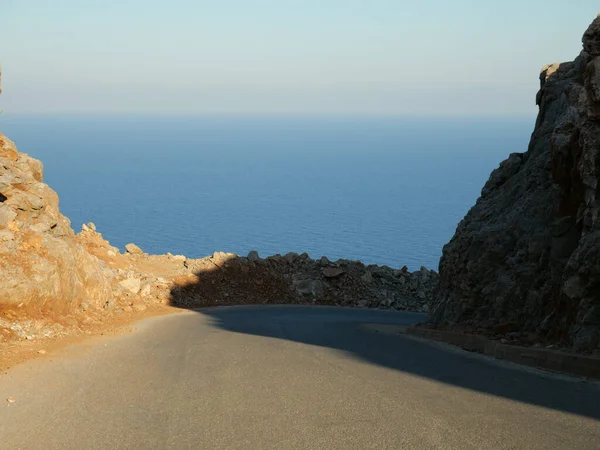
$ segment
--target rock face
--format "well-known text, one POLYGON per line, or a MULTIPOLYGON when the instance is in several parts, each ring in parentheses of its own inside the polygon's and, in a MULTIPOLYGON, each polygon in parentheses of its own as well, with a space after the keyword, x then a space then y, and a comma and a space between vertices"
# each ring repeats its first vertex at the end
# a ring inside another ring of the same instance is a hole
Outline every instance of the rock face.
POLYGON ((580 350, 594 350, 600 342, 600 22, 599 15, 583 36, 583 52, 572 62, 545 66, 541 73, 541 88, 537 95, 539 114, 528 150, 521 154, 512 154, 493 171, 476 204, 459 224, 454 237, 444 248, 440 264, 440 284, 431 306, 431 322, 437 324, 447 323, 481 332, 492 332, 502 328, 509 331, 517 329, 580 350))
POLYGON ((13 143, 0 133, 0 305, 8 305, 52 310, 58 313, 77 310, 84 303, 96 308, 102 308, 112 297, 112 291, 98 259, 88 253, 83 246, 77 243, 68 219, 61 215, 58 208, 58 195, 42 181, 43 168, 41 163, 25 154, 18 153, 13 143))

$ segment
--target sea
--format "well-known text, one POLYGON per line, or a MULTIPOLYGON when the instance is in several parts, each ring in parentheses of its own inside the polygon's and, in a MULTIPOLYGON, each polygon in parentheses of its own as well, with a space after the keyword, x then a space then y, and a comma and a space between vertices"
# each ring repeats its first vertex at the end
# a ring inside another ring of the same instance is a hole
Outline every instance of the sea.
POLYGON ((512 152, 526 152, 535 117, 493 118, 278 116, 159 116, 137 115, 12 115, 6 112, 0 115, 0 131, 16 142, 19 150, 43 161, 45 168, 44 181, 59 193, 61 212, 70 218, 76 232, 83 223, 94 222, 105 238, 119 248, 132 241, 149 253, 168 253, 199 257, 222 251, 244 255, 255 249, 262 256, 304 251, 316 259, 324 255, 333 260, 341 258, 414 270, 422 266, 437 270, 444 244, 451 239, 460 220, 474 204, 491 171, 512 152))

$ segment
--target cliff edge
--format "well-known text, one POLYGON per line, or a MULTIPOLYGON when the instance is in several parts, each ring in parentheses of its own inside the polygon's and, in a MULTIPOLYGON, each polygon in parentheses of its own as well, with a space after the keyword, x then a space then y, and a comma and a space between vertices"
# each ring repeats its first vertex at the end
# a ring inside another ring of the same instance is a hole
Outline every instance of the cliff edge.
POLYGON ((548 65, 540 72, 541 87, 535 100, 540 110, 527 152, 510 155, 490 176, 475 205, 460 223, 452 240, 444 247, 440 265, 440 283, 431 306, 430 319, 432 323, 486 334, 515 336, 535 341, 540 340, 570 347, 577 351, 594 351, 600 342, 600 26, 600 14, 583 35, 583 50, 573 62, 548 65))

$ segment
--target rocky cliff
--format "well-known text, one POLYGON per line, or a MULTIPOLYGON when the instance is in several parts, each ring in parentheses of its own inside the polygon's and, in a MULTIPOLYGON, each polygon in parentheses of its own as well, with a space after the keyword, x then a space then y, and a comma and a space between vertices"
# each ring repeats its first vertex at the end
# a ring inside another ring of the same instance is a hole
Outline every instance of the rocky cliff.
POLYGON ((492 173, 475 205, 460 223, 452 240, 444 247, 440 265, 440 284, 431 306, 431 322, 496 335, 511 335, 536 341, 540 339, 572 347, 579 351, 593 351, 600 342, 600 31, 600 15, 583 35, 583 51, 574 61, 546 66, 541 73, 541 87, 537 95, 539 114, 527 152, 512 154, 492 173))

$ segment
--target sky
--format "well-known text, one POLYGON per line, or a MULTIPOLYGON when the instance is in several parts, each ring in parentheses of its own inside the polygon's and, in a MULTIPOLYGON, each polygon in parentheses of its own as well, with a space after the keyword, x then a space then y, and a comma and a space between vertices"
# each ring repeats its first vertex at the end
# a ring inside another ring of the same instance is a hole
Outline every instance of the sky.
POLYGON ((259 114, 319 114, 446 116, 526 116, 536 114, 535 94, 539 86, 538 73, 545 64, 574 59, 580 51, 583 32, 600 11, 598 0, 500 0, 162 0, 0 0, 0 61, 3 71, 3 89, 0 105, 5 114, 32 113, 259 114))

